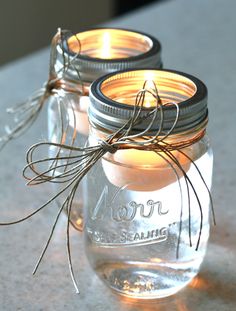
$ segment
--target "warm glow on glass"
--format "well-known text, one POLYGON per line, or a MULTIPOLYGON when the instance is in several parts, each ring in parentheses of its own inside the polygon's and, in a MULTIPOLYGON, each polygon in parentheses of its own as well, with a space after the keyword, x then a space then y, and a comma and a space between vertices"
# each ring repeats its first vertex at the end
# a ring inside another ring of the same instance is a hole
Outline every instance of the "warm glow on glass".
POLYGON ((80 218, 76 220, 76 224, 79 228, 82 224, 83 222, 83 220, 84 219, 80 218))
POLYGON ((154 80, 155 76, 153 71, 144 71, 144 78, 147 82, 146 86, 149 87, 153 87, 153 85, 152 81, 154 80))
MULTIPOLYGON (((150 91, 153 90, 154 86, 154 73, 151 71, 145 71, 144 73, 144 77, 146 82, 145 85, 145 89, 150 91)), ((148 92, 146 92, 145 96, 144 107, 156 107, 157 103, 156 104, 156 100, 152 94, 148 92)))
MULTIPOLYGON (((109 98, 120 103, 131 105, 135 105, 135 99, 137 94, 143 87, 145 81, 147 81, 146 88, 153 89, 153 81, 158 89, 158 93, 161 99, 163 104, 171 102, 179 103, 188 99, 192 97, 196 92, 196 85, 189 79, 176 73, 154 70, 135 70, 129 72, 121 73, 114 75, 103 82, 101 86, 101 90, 104 95, 109 98)), ((144 105, 147 107, 156 105, 155 101, 153 101, 153 96, 146 94, 146 98, 147 104, 144 105)))
POLYGON ((119 299, 121 307, 122 310, 133 311, 131 310, 148 311, 164 311, 168 310, 183 311, 191 311, 184 301, 179 298, 176 296, 169 297, 166 301, 165 298, 158 303, 156 299, 152 299, 149 301, 148 299, 144 299, 143 298, 144 302, 140 302, 140 297, 132 297, 132 298, 125 296, 120 296, 119 299))
MULTIPOLYGON (((126 186, 126 189, 138 191, 152 191, 161 189, 176 181, 177 178, 173 168, 161 157, 165 155, 161 151, 159 155, 152 151, 148 151, 132 149, 127 149, 125 150, 118 150, 112 157, 111 161, 103 159, 103 168, 107 177, 112 184, 118 187, 122 187, 126 186)), ((175 156, 186 173, 189 170, 191 162, 178 151, 172 151, 173 156, 175 156)), ((176 166, 175 167, 180 178, 183 174, 182 171, 176 166)))
MULTIPOLYGON (((141 68, 122 70, 102 77, 94 82, 91 88, 91 103, 89 111, 91 126, 89 145, 101 154, 98 166, 88 177, 89 190, 92 194, 86 205, 88 212, 85 217, 86 250, 90 263, 97 274, 111 289, 122 295, 136 299, 148 301, 173 295, 189 284, 198 271, 205 254, 209 231, 209 207, 211 199, 210 192, 212 173, 212 152, 209 147, 208 140, 203 139, 207 121, 207 90, 204 84, 196 78, 181 72, 141 68), (152 108, 157 104, 157 109, 152 108)), ((181 302, 176 305, 178 310, 187 310, 181 302)))
POLYGON ((203 277, 198 276, 196 277, 195 277, 189 285, 192 288, 200 290, 205 291, 211 287, 212 285, 209 280, 203 278, 203 277))
POLYGON ((112 58, 111 47, 111 39, 110 34, 109 32, 105 32, 103 35, 101 45, 102 49, 101 47, 101 58, 107 59, 112 58))
POLYGON ((72 128, 76 128, 77 132, 84 135, 88 135, 89 131, 89 124, 88 119, 87 112, 90 102, 89 97, 87 96, 81 96, 79 99, 77 107, 73 107, 75 108, 73 109, 69 106, 67 109, 69 117, 69 123, 72 128))
MULTIPOLYGON (((138 191, 151 191, 160 189, 169 185, 177 180, 175 172, 167 160, 162 158, 167 156, 162 152, 156 153, 152 151, 148 151, 133 149, 126 149, 124 150, 119 150, 111 157, 111 161, 103 160, 103 168, 106 175, 111 183, 119 187, 126 186, 127 189, 138 191), (119 171, 117 168, 119 165, 119 171)), ((188 78, 176 73, 154 70, 135 70, 114 75, 102 82, 101 87, 102 93, 111 100, 128 105, 134 105, 137 93, 144 88, 153 93, 156 86, 159 95, 163 104, 172 102, 179 103, 192 97, 196 92, 196 85, 188 78)), ((172 151, 172 155, 176 158, 186 173, 189 170, 191 163, 180 151, 172 151)), ((155 97, 148 92, 145 92, 144 107, 155 107, 157 104, 155 97)), ((179 177, 183 176, 183 172, 175 165, 174 165, 179 177)))
POLYGON ((146 98, 151 96, 149 93, 147 97, 147 94, 146 97, 144 104, 145 105, 143 106, 148 108, 154 106, 152 102, 155 102, 153 101, 155 100, 151 101, 150 99, 146 98))
POLYGON ((85 55, 92 58, 107 59, 118 59, 127 58, 145 53, 151 49, 153 44, 151 39, 144 35, 134 32, 125 30, 117 29, 96 29, 92 30, 79 33, 75 36, 70 37, 68 40, 68 45, 70 50, 75 53, 80 53, 81 55, 85 55))

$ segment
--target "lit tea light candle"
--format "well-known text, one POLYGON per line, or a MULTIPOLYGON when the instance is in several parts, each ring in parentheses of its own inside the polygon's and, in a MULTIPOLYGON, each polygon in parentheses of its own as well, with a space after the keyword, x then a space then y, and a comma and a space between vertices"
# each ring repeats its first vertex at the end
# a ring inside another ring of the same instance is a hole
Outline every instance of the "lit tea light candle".
MULTIPOLYGON (((156 90, 153 89, 154 85, 153 83, 154 75, 152 71, 146 71, 144 75, 145 80, 145 82, 146 80, 144 88, 150 91, 154 90, 153 91, 155 92, 156 90)), ((143 106, 148 108, 157 106, 156 105, 156 100, 152 94, 148 92, 145 95, 145 100, 143 104, 143 106)))
MULTIPOLYGON (((102 162, 103 169, 108 180, 114 185, 120 188, 124 187, 129 190, 138 191, 153 191, 158 190, 167 186, 174 182, 179 178, 183 176, 183 172, 178 167, 172 163, 176 171, 176 173, 168 162, 161 157, 164 157, 171 162, 166 155, 162 151, 158 154, 153 151, 147 151, 132 149, 128 149, 126 150, 118 150, 114 155, 111 162, 109 159, 103 159, 102 162), (176 175, 177 172, 178 177, 176 175)), ((184 155, 177 151, 172 151, 172 155, 177 159, 182 168, 186 172, 189 170, 191 163, 184 155)))
POLYGON ((146 53, 153 49, 156 44, 151 36, 141 33, 123 29, 102 28, 100 29, 94 29, 76 34, 76 36, 71 36, 68 40, 68 44, 70 51, 83 55, 90 58, 109 59, 116 59, 127 58, 141 55, 146 53), (80 41, 80 45, 78 44, 78 40, 80 41))
MULTIPOLYGON (((157 91, 161 101, 162 106, 165 111, 164 115, 167 113, 165 109, 172 109, 171 121, 168 121, 168 126, 172 126, 175 120, 177 113, 176 105, 180 105, 194 95, 196 91, 195 85, 188 79, 179 76, 169 72, 150 70, 135 70, 124 74, 120 73, 104 80, 100 85, 101 99, 115 101, 118 107, 114 107, 114 112, 118 113, 118 117, 114 115, 108 117, 119 122, 119 109, 122 110, 122 117, 125 116, 127 110, 131 111, 132 107, 135 103, 135 99, 138 93, 143 87, 147 90, 143 104, 144 111, 150 111, 157 106, 157 100, 154 93, 157 91), (172 104, 172 107, 166 108, 172 104)), ((153 191, 161 189, 177 181, 186 172, 190 169, 191 161, 180 151, 176 150, 170 151, 170 156, 157 147, 156 152, 148 150, 128 149, 119 150, 112 154, 106 155, 102 160, 102 166, 107 179, 115 186, 135 191, 153 191), (174 163, 173 158, 178 162, 174 163)), ((157 129, 153 132, 157 132, 160 124, 160 119, 157 118, 154 125, 157 129)), ((172 132, 171 141, 175 141, 175 137, 172 132)), ((142 128, 142 132, 147 127, 150 121, 142 128)), ((164 133, 168 133, 168 130, 164 129, 164 133)), ((191 135, 184 138, 191 139, 191 135)), ((101 116, 104 121, 106 116, 101 116)), ((192 153, 188 149, 188 155, 192 153)), ((170 143, 170 139, 166 142, 170 143)))
MULTIPOLYGON (((159 150, 158 152, 133 149, 126 149, 124 150, 119 150, 114 154, 111 162, 106 159, 102 159, 102 165, 106 176, 111 183, 117 187, 135 191, 153 191, 158 190, 167 186, 174 182, 179 178, 183 176, 183 172, 175 165, 165 153, 159 150)), ((187 172, 191 163, 183 154, 177 151, 172 151, 171 153, 176 159, 186 173, 187 172)), ((152 94, 147 92, 145 95, 145 100, 143 104, 144 107, 148 108, 156 106, 156 100, 152 94)), ((144 76, 146 80, 145 89, 150 90, 154 87, 153 80, 154 76, 152 72, 146 72, 144 76)))
POLYGON ((111 37, 109 32, 105 32, 102 37, 101 52, 100 58, 107 59, 108 59, 112 58, 111 41, 111 37))
POLYGON ((145 63, 152 65, 160 66, 159 53, 160 48, 159 44, 155 39, 144 34, 122 29, 101 28, 103 29, 95 29, 79 33, 75 36, 71 36, 67 41, 69 51, 73 53, 78 53, 78 62, 81 62, 79 69, 80 72, 82 68, 81 77, 86 86, 86 94, 78 98, 78 102, 73 105, 75 111, 68 107, 69 122, 71 127, 75 126, 78 133, 88 136, 89 130, 89 125, 87 116, 87 112, 89 104, 89 100, 87 95, 90 82, 91 82, 101 75, 101 76, 105 73, 128 67, 130 68, 138 66, 142 67, 145 63), (91 70, 91 77, 83 77, 86 73, 82 72, 86 69, 89 73, 91 70), (82 64, 86 60, 86 65, 82 64))

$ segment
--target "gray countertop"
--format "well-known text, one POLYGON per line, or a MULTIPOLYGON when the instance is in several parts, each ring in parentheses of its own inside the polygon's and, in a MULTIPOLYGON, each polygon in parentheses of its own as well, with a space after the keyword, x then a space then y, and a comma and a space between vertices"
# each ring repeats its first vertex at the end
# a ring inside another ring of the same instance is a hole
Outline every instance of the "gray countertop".
MULTIPOLYGON (((42 213, 24 223, 15 226, 0 228, 0 310, 34 310, 81 310, 85 311, 122 310, 166 310, 171 311, 236 310, 236 230, 235 219, 236 185, 235 136, 236 104, 235 100, 236 82, 236 0, 180 0, 164 2, 147 7, 127 16, 111 21, 109 25, 135 29, 147 32, 159 38, 163 47, 163 58, 165 67, 184 71, 197 76, 205 82, 209 90, 209 104, 210 114, 209 133, 215 153, 214 180, 213 192, 218 225, 213 228, 207 254, 199 275, 188 287, 173 297, 151 303, 136 304, 116 296, 109 291, 95 275, 90 268, 83 253, 82 237, 72 229, 73 258, 81 294, 77 296, 71 283, 67 265, 65 238, 65 220, 61 220, 51 245, 37 276, 31 276, 31 272, 46 240, 56 211, 50 206, 42 213)), ((25 163, 25 150, 34 142, 46 137, 46 111, 44 111, 37 122, 25 136, 7 146, 0 156, 0 183, 1 187, 0 214, 1 221, 15 219, 35 209, 49 197, 50 191, 47 186, 29 189, 24 185, 21 170, 25 163)), ((0 121, 2 126, 6 121, 4 108, 25 99, 31 92, 39 87, 47 77, 48 67, 48 48, 6 66, 0 68, 0 100, 1 108, 0 121)))

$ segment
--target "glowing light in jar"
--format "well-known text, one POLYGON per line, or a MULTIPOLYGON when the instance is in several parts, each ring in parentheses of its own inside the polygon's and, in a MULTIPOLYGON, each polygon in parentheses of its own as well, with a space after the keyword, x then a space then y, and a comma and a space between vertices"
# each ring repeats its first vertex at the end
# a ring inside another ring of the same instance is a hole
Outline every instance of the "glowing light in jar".
MULTIPOLYGON (((151 91, 153 89, 154 85, 153 83, 155 79, 154 78, 154 73, 151 71, 145 71, 144 76, 145 82, 146 80, 145 89, 146 89, 151 91)), ((155 107, 156 105, 156 101, 152 94, 151 94, 147 92, 145 95, 145 98, 144 107, 150 108, 148 107, 155 107)))
POLYGON ((103 36, 102 37, 102 43, 101 54, 101 58, 107 59, 111 58, 112 54, 111 56, 111 37, 109 32, 104 32, 103 36))
MULTIPOLYGON (((124 150, 118 150, 113 156, 110 161, 104 158, 102 161, 103 169, 108 180, 114 185, 118 187, 124 187, 129 190, 140 191, 153 191, 161 189, 176 181, 177 179, 175 172, 169 164, 158 154, 152 151, 148 151, 132 149, 126 149, 124 150)), ((172 151, 172 153, 178 160, 185 172, 189 170, 191 162, 182 154, 178 151, 172 151)), ((184 176, 182 172, 176 165, 173 165, 180 177, 184 176)), ((163 157, 164 153, 160 152, 163 157)))

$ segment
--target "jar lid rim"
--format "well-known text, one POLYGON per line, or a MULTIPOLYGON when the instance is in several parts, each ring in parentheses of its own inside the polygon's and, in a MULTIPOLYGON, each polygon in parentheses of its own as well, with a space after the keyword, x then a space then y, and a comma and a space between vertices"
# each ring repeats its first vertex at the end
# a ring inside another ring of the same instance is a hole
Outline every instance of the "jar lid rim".
MULTIPOLYGON (((187 99, 182 101, 178 104, 180 113, 178 120, 173 133, 181 132, 193 128, 206 121, 208 117, 207 100, 207 88, 203 82, 197 78, 193 76, 179 71, 166 69, 140 68, 135 68, 137 69, 119 71, 115 73, 108 74, 98 79, 91 85, 90 92, 90 97, 91 103, 89 109, 89 117, 92 123, 111 130, 116 130, 127 122, 131 115, 133 110, 134 105, 131 105, 120 103, 109 98, 102 92, 101 87, 103 82, 116 75, 118 76, 124 74, 139 71, 153 70, 160 73, 166 73, 175 74, 188 79, 196 86, 196 91, 192 96, 187 99)), ((164 116, 165 114, 163 131, 168 131, 172 126, 176 118, 176 105, 168 105, 163 106, 164 116)), ((150 124, 150 118, 137 127, 137 130, 144 130, 148 125, 148 121, 150 124)), ((152 110, 153 108, 144 107, 146 108, 142 108, 143 115, 152 110)), ((158 129, 158 122, 155 122, 155 126, 150 133, 150 135, 158 129)))
POLYGON ((68 68, 67 73, 67 78, 71 80, 78 81, 78 71, 83 82, 92 83, 96 79, 106 74, 113 72, 130 68, 153 66, 157 68, 162 68, 161 52, 162 48, 160 42, 156 38, 151 35, 142 32, 129 29, 121 28, 111 28, 113 27, 106 28, 100 27, 98 28, 92 28, 87 30, 87 32, 101 29, 102 30, 110 29, 119 30, 125 31, 142 35, 146 37, 151 40, 152 44, 150 49, 137 55, 135 55, 128 57, 111 59, 107 59, 92 57, 85 55, 78 54, 77 57, 75 52, 69 50, 67 42, 68 39, 74 35, 71 33, 66 33, 64 39, 62 43, 62 48, 59 44, 57 47, 58 56, 56 61, 55 68, 61 68, 64 60, 63 53, 64 53, 72 59, 73 59, 73 68, 68 68))
MULTIPOLYGON (((131 29, 115 27, 99 27, 97 28, 90 28, 86 30, 79 33, 77 34, 80 34, 91 31, 91 33, 96 30, 118 30, 132 33, 141 35, 146 37, 152 41, 152 44, 149 50, 140 54, 128 57, 121 58, 109 59, 95 57, 91 57, 87 55, 82 54, 78 54, 76 58, 90 62, 101 63, 106 63, 108 64, 124 62, 124 63, 128 62, 141 60, 150 56, 152 56, 160 53, 162 49, 161 44, 158 39, 151 35, 144 32, 131 29)), ((74 36, 74 34, 70 34, 68 33, 65 37, 63 44, 64 51, 70 55, 75 57, 76 53, 72 51, 71 51, 66 43, 70 37, 74 36)))

